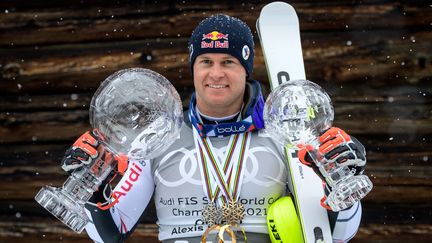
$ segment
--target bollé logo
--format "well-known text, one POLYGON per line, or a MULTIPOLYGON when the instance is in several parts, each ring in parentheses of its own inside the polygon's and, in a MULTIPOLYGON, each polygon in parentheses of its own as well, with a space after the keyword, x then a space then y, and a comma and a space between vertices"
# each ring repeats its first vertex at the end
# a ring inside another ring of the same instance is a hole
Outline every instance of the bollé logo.
POLYGON ((234 126, 226 127, 219 127, 218 126, 217 131, 219 134, 226 133, 232 133, 241 132, 245 132, 246 129, 244 125, 239 126, 241 127, 234 126))

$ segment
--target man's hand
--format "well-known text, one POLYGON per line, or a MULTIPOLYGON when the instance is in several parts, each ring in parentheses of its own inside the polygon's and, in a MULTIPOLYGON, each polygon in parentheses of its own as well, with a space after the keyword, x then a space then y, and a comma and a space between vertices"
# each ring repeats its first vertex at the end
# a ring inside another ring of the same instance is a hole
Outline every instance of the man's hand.
MULTIPOLYGON (((354 175, 362 174, 366 164, 366 154, 364 146, 355 138, 350 136, 344 131, 341 128, 333 127, 326 131, 319 137, 320 145, 318 151, 328 161, 336 164, 336 167, 343 166, 347 166, 352 171, 354 175)), ((323 179, 323 175, 319 171, 316 164, 313 161, 309 153, 313 148, 307 145, 301 148, 298 153, 299 158, 302 163, 313 168, 316 173, 323 179)))
POLYGON ((69 172, 75 169, 89 164, 93 162, 99 158, 104 149, 101 144, 100 141, 102 138, 96 129, 92 131, 88 131, 81 135, 70 148, 66 151, 61 163, 63 170, 69 172))

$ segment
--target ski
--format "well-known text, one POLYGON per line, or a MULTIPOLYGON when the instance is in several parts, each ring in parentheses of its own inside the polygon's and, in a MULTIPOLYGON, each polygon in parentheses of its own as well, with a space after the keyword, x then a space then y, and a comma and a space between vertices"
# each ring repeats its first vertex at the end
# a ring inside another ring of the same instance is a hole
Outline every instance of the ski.
MULTIPOLYGON (((264 6, 257 21, 256 26, 262 49, 271 87, 272 90, 282 83, 291 80, 306 79, 300 36, 299 21, 294 8, 289 4, 282 2, 274 2, 264 6)), ((327 212, 320 204, 320 199, 324 196, 324 191, 321 179, 314 173, 312 169, 304 165, 299 161, 296 151, 285 147, 285 153, 288 166, 290 170, 291 182, 290 188, 293 194, 297 211, 301 224, 304 241, 308 243, 317 242, 332 242, 332 237, 327 212)))

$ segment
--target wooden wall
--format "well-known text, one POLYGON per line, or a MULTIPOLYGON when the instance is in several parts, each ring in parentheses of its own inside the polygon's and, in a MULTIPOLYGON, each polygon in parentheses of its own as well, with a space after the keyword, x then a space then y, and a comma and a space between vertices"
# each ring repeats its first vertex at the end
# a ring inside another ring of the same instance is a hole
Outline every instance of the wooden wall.
MULTIPOLYGON (((107 76, 120 69, 131 67, 145 67, 161 73, 175 85, 186 104, 193 87, 188 67, 187 41, 192 29, 203 17, 220 12, 241 18, 254 28, 256 19, 265 1, 173 1, 129 1, 95 0, 46 1, 4 0, 0 4, 0 242, 47 241, 85 241, 85 234, 74 234, 35 203, 33 197, 41 187, 48 184, 60 186, 66 177, 58 164, 65 150, 81 133, 90 128, 88 120, 88 105, 94 91, 107 76)), ((336 124, 357 137, 366 145, 368 156, 367 172, 375 185, 374 190, 363 201, 364 208, 361 228, 353 242, 398 242, 414 239, 418 242, 428 242, 432 235, 432 79, 432 7, 429 1, 395 1, 375 0, 353 1, 297 1, 290 1, 297 10, 300 20, 303 50, 307 77, 323 86, 331 95, 335 106, 336 124)), ((129 242, 156 241, 156 227, 151 214, 138 228, 129 242)), ((266 73, 260 46, 257 42, 254 77, 262 82, 267 94, 266 73)))

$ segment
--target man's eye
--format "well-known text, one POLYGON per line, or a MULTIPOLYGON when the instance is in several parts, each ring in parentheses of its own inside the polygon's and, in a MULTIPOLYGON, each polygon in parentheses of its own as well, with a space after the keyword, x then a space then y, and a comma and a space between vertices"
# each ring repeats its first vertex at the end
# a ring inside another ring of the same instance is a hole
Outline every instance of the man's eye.
POLYGON ((211 62, 211 61, 207 59, 203 59, 202 61, 201 59, 201 63, 206 64, 210 64, 211 62))
POLYGON ((235 62, 232 60, 225 60, 224 63, 227 64, 232 64, 235 62))

